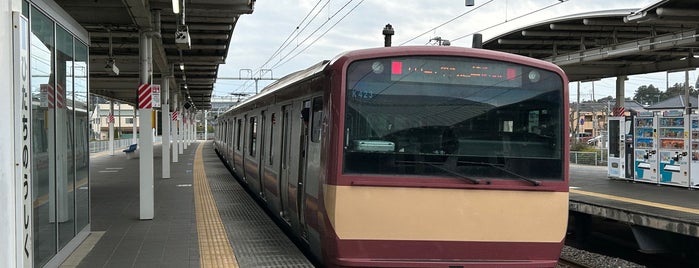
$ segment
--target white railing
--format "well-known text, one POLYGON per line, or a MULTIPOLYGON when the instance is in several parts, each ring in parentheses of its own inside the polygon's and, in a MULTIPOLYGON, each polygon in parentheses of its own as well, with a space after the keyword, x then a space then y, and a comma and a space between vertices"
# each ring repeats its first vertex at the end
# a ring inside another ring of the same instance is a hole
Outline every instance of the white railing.
POLYGON ((607 161, 608 154, 605 148, 603 150, 596 152, 590 152, 570 151, 570 163, 576 164, 589 165, 606 165, 607 161))
MULTIPOLYGON (((109 141, 91 141, 90 144, 90 153, 96 153, 109 150, 109 141)), ((114 149, 124 148, 127 147, 133 143, 131 138, 126 138, 128 139, 124 139, 114 140, 114 149)), ((162 137, 160 136, 155 136, 153 140, 154 144, 163 142, 162 141, 162 137)))

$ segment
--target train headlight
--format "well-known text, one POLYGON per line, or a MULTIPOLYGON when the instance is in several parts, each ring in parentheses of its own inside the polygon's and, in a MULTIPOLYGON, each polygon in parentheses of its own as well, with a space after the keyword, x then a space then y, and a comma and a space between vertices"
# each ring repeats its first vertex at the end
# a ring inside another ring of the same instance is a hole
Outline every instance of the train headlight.
POLYGON ((380 62, 377 61, 372 64, 372 69, 375 74, 379 74, 383 73, 384 69, 384 64, 380 62))
POLYGON ((528 77, 531 82, 538 82, 540 80, 541 76, 541 75, 538 71, 534 70, 533 70, 528 73, 528 77))

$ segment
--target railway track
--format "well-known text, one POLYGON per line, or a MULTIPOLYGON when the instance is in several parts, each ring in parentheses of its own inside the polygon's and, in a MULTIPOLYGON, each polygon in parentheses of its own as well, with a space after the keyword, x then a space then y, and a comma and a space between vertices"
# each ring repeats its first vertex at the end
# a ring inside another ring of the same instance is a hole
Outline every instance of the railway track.
POLYGON ((594 267, 590 266, 576 262, 576 261, 564 257, 560 257, 558 263, 556 267, 559 268, 592 268, 594 267))

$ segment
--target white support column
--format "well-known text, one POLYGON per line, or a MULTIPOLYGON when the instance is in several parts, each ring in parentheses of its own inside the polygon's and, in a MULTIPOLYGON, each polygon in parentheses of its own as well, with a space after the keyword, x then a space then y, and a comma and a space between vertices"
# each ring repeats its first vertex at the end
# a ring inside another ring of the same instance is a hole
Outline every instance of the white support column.
MULTIPOLYGON (((178 162, 179 148, 178 141, 179 139, 178 120, 176 117, 172 122, 173 143, 172 144, 172 160, 173 164, 178 162)), ((178 101, 177 94, 173 94, 173 112, 179 112, 178 109, 178 101)))
POLYGON ((183 148, 185 151, 188 147, 189 143, 189 124, 190 120, 189 115, 189 111, 187 110, 185 110, 183 114, 184 118, 183 119, 183 127, 184 133, 182 141, 183 141, 183 148))
POLYGON ((161 108, 162 138, 162 178, 170 178, 170 126, 169 103, 169 86, 170 76, 165 76, 162 82, 162 103, 161 108))
POLYGON ((191 113, 190 122, 190 135, 189 144, 191 145, 194 141, 196 139, 195 134, 195 128, 196 124, 195 119, 196 117, 194 112, 191 113))
POLYGON ((108 134, 109 139, 108 150, 110 155, 112 156, 115 154, 114 151, 114 123, 112 120, 114 116, 114 101, 110 99, 110 107, 109 114, 107 118, 108 124, 109 133, 108 134))
POLYGON ((625 94, 625 81, 628 80, 627 76, 622 75, 616 77, 616 107, 624 107, 625 105, 625 97, 624 92, 625 94))
POLYGON ((206 141, 208 138, 208 119, 207 121, 208 110, 204 110, 204 114, 203 118, 204 122, 204 136, 203 140, 206 141))
POLYGON ((118 125, 117 129, 118 129, 117 133, 119 133, 118 137, 121 145, 121 141, 123 138, 122 120, 121 107, 121 102, 117 102, 117 105, 118 115, 116 120, 118 120, 118 125))
POLYGON ((180 103, 179 105, 179 111, 178 123, 179 127, 178 138, 178 152, 180 155, 183 154, 184 146, 185 143, 184 140, 185 133, 184 128, 184 120, 185 112, 180 103))
POLYGON ((140 212, 139 219, 144 220, 152 220, 154 216, 154 191, 153 148, 152 113, 152 104, 150 98, 152 94, 150 87, 150 66, 152 61, 151 54, 152 48, 150 42, 151 38, 148 30, 140 32, 140 61, 141 65, 140 70, 139 103, 140 120, 139 125, 141 132, 139 140, 139 204, 140 212))
POLYGON ((137 121, 138 123, 137 116, 137 109, 138 105, 136 104, 133 108, 132 127, 132 144, 137 144, 138 142, 138 138, 137 121))

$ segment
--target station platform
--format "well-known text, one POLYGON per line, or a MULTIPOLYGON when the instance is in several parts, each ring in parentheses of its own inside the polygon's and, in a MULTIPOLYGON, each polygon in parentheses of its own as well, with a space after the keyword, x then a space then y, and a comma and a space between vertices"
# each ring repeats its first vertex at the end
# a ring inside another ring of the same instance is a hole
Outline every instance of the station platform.
MULTIPOLYGON (((211 142, 200 141, 191 144, 171 167, 171 179, 161 179, 161 148, 157 144, 154 149, 154 163, 155 215, 153 220, 139 220, 138 158, 130 159, 118 148, 113 156, 104 152, 91 155, 91 233, 78 249, 60 267, 315 267, 236 181, 217 156, 211 142)), ((691 189, 657 185, 607 178, 606 167, 576 165, 570 164, 570 211, 612 219, 631 224, 695 237, 699 237, 699 192, 691 189)))
POLYGON ((576 165, 570 164, 570 211, 611 219, 630 224, 634 226, 648 227, 648 230, 657 230, 695 237, 699 237, 699 191, 687 188, 667 186, 616 179, 608 179, 607 174, 607 167, 576 165))
POLYGON ((154 146, 154 175, 155 214, 152 220, 139 220, 139 158, 128 159, 119 148, 112 157, 107 153, 92 154, 90 166, 92 206, 91 211, 91 233, 76 251, 63 263, 61 267, 282 267, 314 267, 309 261, 237 182, 222 163, 213 149, 213 143, 200 141, 191 144, 171 167, 171 178, 161 179, 161 149, 159 145, 154 146))

